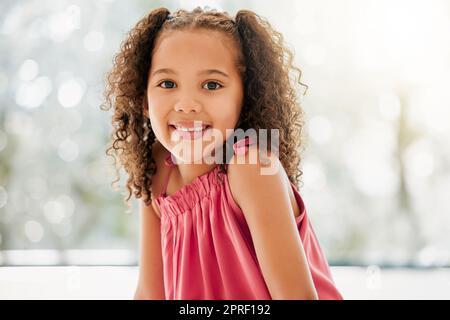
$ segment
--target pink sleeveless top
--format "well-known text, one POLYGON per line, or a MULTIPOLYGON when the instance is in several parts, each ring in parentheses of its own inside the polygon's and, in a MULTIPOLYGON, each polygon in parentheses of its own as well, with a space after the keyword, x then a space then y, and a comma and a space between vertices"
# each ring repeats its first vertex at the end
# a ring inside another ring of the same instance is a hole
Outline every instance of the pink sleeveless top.
MULTIPOLYGON (((155 201, 160 211, 161 235, 165 296, 167 300, 270 300, 271 297, 260 269, 249 229, 242 211, 234 200, 230 191, 227 175, 219 172, 218 164, 214 169, 198 177, 171 195, 165 194, 170 174, 170 169, 162 193, 155 201)), ((325 255, 320 246, 307 215, 302 199, 294 184, 290 182, 301 213, 296 219, 299 235, 303 244, 312 277, 319 299, 343 299, 335 285, 325 255)), ((233 144, 234 152, 246 152, 252 140, 247 137, 233 144)), ((175 166, 169 154, 164 163, 171 168, 175 166)))

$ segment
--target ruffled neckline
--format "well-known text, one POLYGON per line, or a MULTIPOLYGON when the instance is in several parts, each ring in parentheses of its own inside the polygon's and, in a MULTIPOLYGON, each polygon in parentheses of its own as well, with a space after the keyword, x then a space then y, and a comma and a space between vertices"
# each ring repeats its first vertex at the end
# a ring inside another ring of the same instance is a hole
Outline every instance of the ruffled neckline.
POLYGON ((189 183, 183 186, 172 194, 168 196, 165 192, 154 199, 160 209, 161 213, 170 216, 175 216, 187 212, 204 198, 209 195, 211 191, 221 184, 218 178, 220 165, 216 165, 213 169, 201 175, 196 177, 189 183))
MULTIPOLYGON (((219 178, 219 175, 226 175, 219 172, 220 166, 218 163, 214 168, 207 172, 194 178, 193 181, 183 186, 172 194, 168 196, 166 191, 154 199, 160 210, 162 215, 165 215, 171 217, 182 214, 190 210, 203 199, 211 194, 216 188, 222 184, 224 180, 223 177, 219 178)), ((254 144, 256 140, 251 137, 246 137, 233 144, 234 153, 239 154, 245 153, 247 150, 249 145, 254 144)), ((165 160, 165 164, 170 167, 170 170, 177 165, 172 159, 172 154, 169 153, 165 160)))

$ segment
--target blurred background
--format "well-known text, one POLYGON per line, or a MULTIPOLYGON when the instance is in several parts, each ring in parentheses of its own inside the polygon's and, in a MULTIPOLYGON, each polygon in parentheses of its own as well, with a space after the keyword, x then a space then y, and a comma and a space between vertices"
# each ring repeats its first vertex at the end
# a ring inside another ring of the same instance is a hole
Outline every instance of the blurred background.
POLYGON ((126 174, 123 170, 118 192, 111 186, 115 173, 112 159, 104 154, 111 130, 111 112, 100 111, 105 76, 124 37, 140 18, 156 7, 191 9, 199 5, 227 11, 233 15, 240 9, 249 9, 266 18, 284 37, 286 46, 295 53, 295 63, 302 71, 302 82, 310 86, 301 103, 306 117, 306 144, 302 163, 303 183, 300 188, 310 219, 331 266, 338 287, 346 299, 405 299, 450 298, 450 84, 450 2, 443 0, 356 1, 350 0, 282 1, 278 2, 247 0, 197 1, 32 0, 24 1, 2 0, 0 8, 0 298, 132 298, 137 278, 139 218, 136 199, 130 208, 124 202, 126 174))

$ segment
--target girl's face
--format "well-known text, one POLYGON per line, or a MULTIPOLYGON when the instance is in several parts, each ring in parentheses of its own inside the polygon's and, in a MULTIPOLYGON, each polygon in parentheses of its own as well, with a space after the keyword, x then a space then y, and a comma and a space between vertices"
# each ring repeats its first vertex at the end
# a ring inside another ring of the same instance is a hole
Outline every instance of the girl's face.
POLYGON ((237 48, 233 41, 220 32, 203 30, 185 31, 177 30, 162 34, 156 41, 153 53, 147 88, 148 114, 146 109, 145 114, 149 116, 152 128, 157 138, 165 148, 186 161, 192 161, 223 144, 237 124, 241 110, 243 98, 243 83, 237 67, 237 48), (199 133, 182 131, 203 125, 208 125, 207 129, 199 133), (194 157, 184 154, 186 150, 193 153, 194 157), (183 148, 183 156, 180 156, 179 148, 183 148))

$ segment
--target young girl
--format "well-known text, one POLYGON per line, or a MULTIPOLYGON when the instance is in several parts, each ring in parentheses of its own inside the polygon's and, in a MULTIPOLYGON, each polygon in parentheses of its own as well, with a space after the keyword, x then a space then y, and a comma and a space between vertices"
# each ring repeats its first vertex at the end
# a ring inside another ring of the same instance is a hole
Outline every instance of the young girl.
POLYGON ((301 173, 299 149, 301 145, 302 113, 289 77, 289 69, 301 70, 292 66, 292 53, 283 46, 282 35, 272 29, 268 22, 249 10, 240 10, 233 19, 227 12, 197 8, 191 11, 179 10, 171 14, 165 7, 153 10, 131 30, 115 58, 105 94, 108 108, 113 108, 113 142, 106 152, 119 160, 128 174, 128 201, 133 193, 140 201, 141 224, 139 281, 135 295, 135 299, 343 299, 335 285, 325 256, 318 242, 297 187, 301 173), (251 136, 235 141, 230 131, 239 128, 243 130, 279 129, 278 152, 268 152, 266 157, 262 156, 260 141, 251 136), (234 154, 223 163, 200 161, 207 154, 219 154, 229 146, 231 136, 234 154), (260 174, 269 165, 279 169, 270 174, 260 174), (201 153, 189 143, 200 141, 201 153), (220 133, 208 144, 213 132, 220 133), (193 152, 179 152, 180 147, 193 152))

